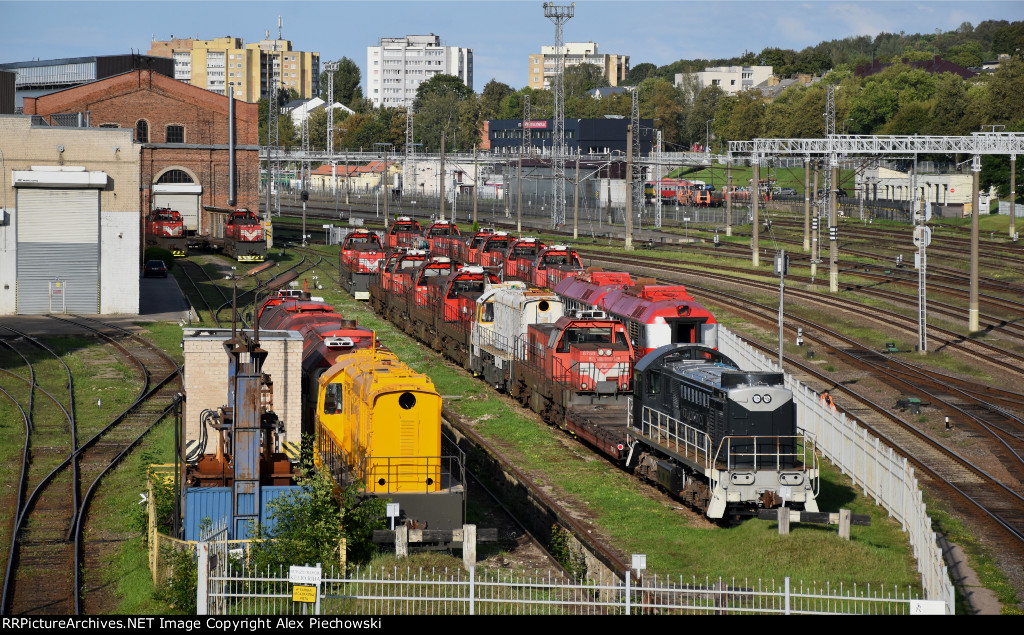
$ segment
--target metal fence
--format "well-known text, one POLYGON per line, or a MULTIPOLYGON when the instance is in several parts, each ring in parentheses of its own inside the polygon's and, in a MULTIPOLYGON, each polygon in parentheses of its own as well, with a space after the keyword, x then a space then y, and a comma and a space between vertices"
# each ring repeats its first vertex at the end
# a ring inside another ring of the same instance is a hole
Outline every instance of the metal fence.
MULTIPOLYGON (((948 614, 954 613, 955 592, 931 523, 914 470, 904 457, 872 435, 855 420, 824 405, 817 394, 789 374, 785 374, 787 386, 793 391, 799 425, 808 434, 813 435, 818 449, 859 487, 901 523, 913 549, 926 598, 944 603, 948 614)), ((745 368, 779 372, 778 365, 756 351, 735 334, 719 326, 719 346, 721 351, 745 368)))
POLYGON ((782 581, 646 576, 637 579, 628 571, 624 580, 611 576, 571 579, 549 572, 531 574, 500 569, 465 569, 360 568, 340 577, 328 570, 316 586, 315 595, 295 602, 287 569, 259 572, 237 568, 227 549, 216 543, 201 543, 199 570, 208 574, 200 579, 197 614, 219 615, 344 614, 357 615, 638 615, 661 614, 749 615, 762 614, 906 614, 930 612, 942 608, 941 603, 924 602, 914 596, 911 589, 806 584, 782 581))

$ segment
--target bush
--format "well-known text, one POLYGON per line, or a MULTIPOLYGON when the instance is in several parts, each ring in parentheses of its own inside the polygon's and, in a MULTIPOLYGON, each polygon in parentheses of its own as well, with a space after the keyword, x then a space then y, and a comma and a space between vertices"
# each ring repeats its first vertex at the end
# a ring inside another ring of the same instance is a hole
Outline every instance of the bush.
POLYGON ((148 262, 150 260, 162 260, 167 266, 169 271, 172 268, 174 259, 173 255, 169 250, 155 246, 147 247, 144 253, 144 262, 148 262))

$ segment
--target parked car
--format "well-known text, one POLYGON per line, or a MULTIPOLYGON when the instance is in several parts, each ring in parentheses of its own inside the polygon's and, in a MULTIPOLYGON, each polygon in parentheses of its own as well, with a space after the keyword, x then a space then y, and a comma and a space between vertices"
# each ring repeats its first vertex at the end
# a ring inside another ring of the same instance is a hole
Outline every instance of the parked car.
POLYGON ((150 260, 145 263, 143 277, 162 277, 166 278, 168 274, 168 269, 163 260, 150 260))
POLYGON ((778 188, 776 194, 782 196, 793 196, 797 195, 797 190, 793 188, 785 187, 781 188, 778 188))

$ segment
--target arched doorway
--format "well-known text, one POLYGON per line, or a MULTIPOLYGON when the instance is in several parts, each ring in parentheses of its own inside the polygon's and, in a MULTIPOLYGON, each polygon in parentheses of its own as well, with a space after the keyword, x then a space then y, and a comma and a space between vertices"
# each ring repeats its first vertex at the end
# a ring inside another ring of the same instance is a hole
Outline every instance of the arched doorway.
POLYGON ((201 233, 200 220, 200 211, 202 188, 198 183, 194 174, 185 168, 177 167, 172 167, 159 172, 152 187, 153 208, 164 207, 174 209, 182 215, 185 227, 187 233, 197 234, 201 233))

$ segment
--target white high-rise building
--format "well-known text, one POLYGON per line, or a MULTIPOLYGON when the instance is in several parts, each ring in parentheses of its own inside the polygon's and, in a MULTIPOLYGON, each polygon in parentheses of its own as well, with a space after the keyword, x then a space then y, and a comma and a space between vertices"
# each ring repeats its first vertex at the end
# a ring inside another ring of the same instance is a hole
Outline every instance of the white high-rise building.
POLYGON ((381 38, 378 46, 367 46, 366 95, 375 107, 383 106, 392 107, 411 106, 420 84, 439 74, 446 74, 458 77, 471 89, 473 88, 473 49, 450 46, 442 46, 440 36, 431 35, 411 35, 400 38, 381 38))

